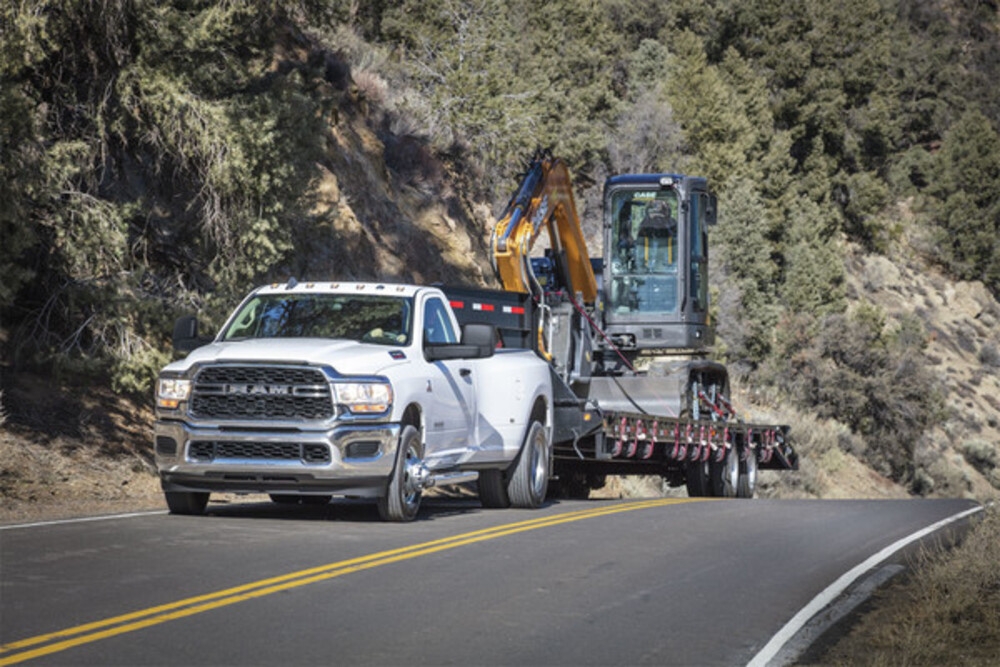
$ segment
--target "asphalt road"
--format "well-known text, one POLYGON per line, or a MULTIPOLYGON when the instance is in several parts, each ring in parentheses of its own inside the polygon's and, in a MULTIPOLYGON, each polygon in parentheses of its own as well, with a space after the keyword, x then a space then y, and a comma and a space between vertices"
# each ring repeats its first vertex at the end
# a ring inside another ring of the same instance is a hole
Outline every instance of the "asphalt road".
POLYGON ((156 514, 0 530, 0 665, 403 665, 735 665, 748 663, 795 614, 839 577, 894 542, 975 505, 959 500, 853 501, 562 501, 536 511, 482 510, 476 501, 427 500, 413 524, 382 524, 373 505, 340 500, 324 507, 285 507, 252 502, 210 506, 208 517, 185 517, 156 514))

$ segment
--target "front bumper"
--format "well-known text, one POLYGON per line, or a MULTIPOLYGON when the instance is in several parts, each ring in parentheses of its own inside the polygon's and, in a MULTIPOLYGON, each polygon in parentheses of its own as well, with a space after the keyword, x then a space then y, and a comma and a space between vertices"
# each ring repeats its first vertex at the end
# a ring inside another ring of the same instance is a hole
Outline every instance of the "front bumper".
POLYGON ((193 426, 182 421, 158 420, 154 427, 156 464, 164 491, 175 491, 377 496, 383 494, 392 471, 401 427, 397 424, 341 424, 325 431, 217 428, 193 426))

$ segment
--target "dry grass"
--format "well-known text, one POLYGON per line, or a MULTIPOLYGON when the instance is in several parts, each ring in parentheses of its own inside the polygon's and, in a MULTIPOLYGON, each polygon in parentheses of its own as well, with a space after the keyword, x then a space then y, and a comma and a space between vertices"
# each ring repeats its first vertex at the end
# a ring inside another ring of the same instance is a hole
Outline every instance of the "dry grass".
POLYGON ((829 665, 914 666, 991 666, 1000 664, 1000 549, 1000 509, 994 507, 987 510, 983 519, 966 536, 963 542, 951 551, 927 550, 919 556, 911 574, 903 581, 887 588, 875 597, 875 609, 862 617, 856 627, 819 657, 815 664, 829 665))

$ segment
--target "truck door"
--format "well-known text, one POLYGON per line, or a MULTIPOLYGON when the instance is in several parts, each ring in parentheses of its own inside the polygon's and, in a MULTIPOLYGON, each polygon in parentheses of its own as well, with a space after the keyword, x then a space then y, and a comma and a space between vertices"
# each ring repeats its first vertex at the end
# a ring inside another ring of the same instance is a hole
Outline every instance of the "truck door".
MULTIPOLYGON (((474 431, 477 412, 475 385, 477 367, 476 360, 458 360, 438 360, 431 364, 424 399, 426 434, 425 461, 430 468, 448 467, 467 457, 475 443, 474 431)), ((425 301, 422 336, 425 344, 456 343, 460 340, 448 307, 440 297, 430 296, 425 301)))

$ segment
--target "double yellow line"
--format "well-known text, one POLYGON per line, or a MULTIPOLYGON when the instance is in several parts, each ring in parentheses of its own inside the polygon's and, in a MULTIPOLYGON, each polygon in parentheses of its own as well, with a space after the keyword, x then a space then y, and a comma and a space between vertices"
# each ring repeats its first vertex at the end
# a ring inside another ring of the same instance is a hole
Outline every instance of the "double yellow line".
POLYGON ((353 573, 510 535, 613 514, 689 502, 689 499, 657 499, 631 502, 565 513, 478 530, 432 541, 381 552, 307 569, 161 605, 13 642, 0 646, 0 667, 11 665, 97 641, 283 591, 316 583, 353 573))

